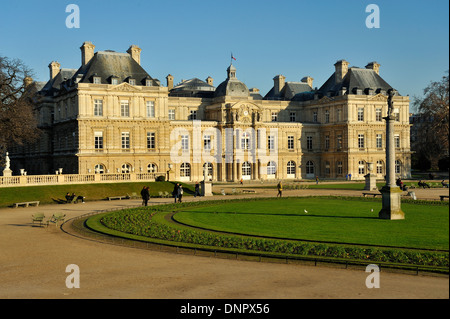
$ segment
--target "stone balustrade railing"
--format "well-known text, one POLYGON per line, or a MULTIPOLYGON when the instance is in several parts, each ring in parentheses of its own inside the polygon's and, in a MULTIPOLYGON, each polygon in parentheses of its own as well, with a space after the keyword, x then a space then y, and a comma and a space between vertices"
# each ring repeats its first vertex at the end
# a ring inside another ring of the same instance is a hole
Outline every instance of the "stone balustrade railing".
POLYGON ((161 175, 165 176, 165 173, 159 173, 129 173, 85 174, 69 174, 47 175, 32 175, 10 176, 0 176, 0 187, 30 186, 49 185, 77 184, 94 183, 132 182, 139 181, 155 181, 156 177, 161 175))

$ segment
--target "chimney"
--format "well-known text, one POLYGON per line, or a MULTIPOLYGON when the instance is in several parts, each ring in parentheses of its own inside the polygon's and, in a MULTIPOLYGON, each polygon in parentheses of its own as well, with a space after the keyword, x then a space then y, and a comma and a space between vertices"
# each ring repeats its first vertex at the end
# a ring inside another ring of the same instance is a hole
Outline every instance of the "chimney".
POLYGON ((23 81, 24 85, 25 89, 26 88, 32 84, 33 83, 33 79, 31 78, 32 77, 26 76, 23 81))
POLYGON ((49 64, 50 74, 50 80, 54 78, 60 71, 60 63, 53 61, 49 64))
POLYGON ((306 83, 312 88, 313 86, 313 80, 315 79, 311 78, 313 77, 307 76, 303 78, 302 77, 301 82, 306 83))
POLYGON ((82 54, 82 66, 86 65, 92 58, 94 55, 95 44, 94 46, 90 41, 87 41, 83 43, 84 44, 80 47, 82 54))
POLYGON ((343 77, 344 78, 348 71, 348 67, 349 63, 347 61, 343 60, 339 60, 334 64, 335 68, 335 82, 338 83, 342 82, 343 77))
POLYGON ((127 51, 136 62, 140 65, 140 54, 142 50, 136 45, 131 45, 127 51))
POLYGON ((166 75, 167 85, 169 91, 173 89, 173 79, 174 79, 172 75, 170 73, 167 77, 166 75))
POLYGON ((275 95, 279 95, 285 84, 285 77, 282 75, 278 75, 273 78, 274 82, 274 93, 275 95))
POLYGON ((369 63, 365 66, 366 69, 370 69, 374 70, 379 76, 379 72, 380 64, 374 61, 369 63))
POLYGON ((211 85, 212 87, 213 85, 213 78, 209 76, 208 77, 206 80, 207 84, 211 85))

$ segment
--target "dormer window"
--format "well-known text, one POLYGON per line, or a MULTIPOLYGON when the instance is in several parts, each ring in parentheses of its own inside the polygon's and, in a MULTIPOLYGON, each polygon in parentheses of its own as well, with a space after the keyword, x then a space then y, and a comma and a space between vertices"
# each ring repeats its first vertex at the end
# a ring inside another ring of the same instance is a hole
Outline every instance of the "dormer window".
POLYGON ((101 77, 97 76, 94 76, 93 79, 93 83, 96 84, 101 84, 101 77))
POLYGON ((117 85, 119 84, 119 80, 118 78, 113 76, 112 78, 111 76, 111 84, 113 85, 117 85))
POLYGON ((132 85, 136 85, 136 80, 135 79, 131 79, 130 77, 129 82, 129 84, 132 85))
POLYGON ((77 75, 76 79, 75 77, 75 83, 79 83, 81 81, 82 77, 82 75, 78 74, 80 75, 77 75))
POLYGON ((150 87, 148 86, 152 86, 152 80, 150 79, 146 79, 145 82, 145 86, 150 87))

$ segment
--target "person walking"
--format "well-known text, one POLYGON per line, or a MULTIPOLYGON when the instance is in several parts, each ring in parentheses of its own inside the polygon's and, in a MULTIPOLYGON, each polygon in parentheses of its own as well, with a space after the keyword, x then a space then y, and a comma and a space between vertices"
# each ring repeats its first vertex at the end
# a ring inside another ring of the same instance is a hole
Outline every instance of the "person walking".
POLYGON ((194 197, 200 196, 200 188, 198 180, 195 185, 195 190, 194 197))
POLYGON ((282 183, 280 180, 277 186, 278 192, 277 197, 280 196, 278 197, 282 197, 282 183))
POLYGON ((316 176, 316 184, 320 183, 319 182, 319 178, 320 177, 316 176))
POLYGON ((182 185, 180 185, 178 191, 178 198, 180 204, 182 201, 183 192, 183 188, 182 185))
POLYGON ((174 188, 172 194, 174 198, 174 202, 176 203, 179 196, 179 185, 178 183, 174 185, 174 188))
POLYGON ((142 204, 145 206, 149 205, 148 204, 149 198, 150 200, 149 188, 146 186, 145 185, 141 191, 141 195, 143 202, 142 204))

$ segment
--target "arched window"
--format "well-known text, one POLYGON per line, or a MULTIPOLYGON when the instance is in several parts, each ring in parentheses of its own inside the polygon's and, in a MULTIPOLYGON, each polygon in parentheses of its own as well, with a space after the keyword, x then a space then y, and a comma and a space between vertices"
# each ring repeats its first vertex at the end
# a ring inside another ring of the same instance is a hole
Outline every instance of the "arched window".
POLYGON ((95 164, 94 171, 95 173, 99 174, 103 174, 105 171, 105 166, 102 164, 97 164, 96 166, 95 164))
POLYGON ((307 161, 306 166, 306 174, 309 175, 313 175, 315 173, 315 169, 314 164, 312 161, 307 161))
POLYGON ((358 164, 358 174, 365 174, 365 161, 359 161, 358 164))
MULTIPOLYGON (((207 169, 207 173, 209 180, 212 180, 213 172, 213 164, 209 162, 203 164, 203 171, 206 165, 207 169)), ((203 176, 203 172, 202 170, 202 174, 203 176)))
POLYGON ((268 161, 267 168, 267 175, 275 175, 276 173, 276 165, 275 161, 270 161, 269 163, 268 161))
POLYGON ((156 173, 157 171, 157 165, 153 163, 149 163, 151 164, 148 164, 147 168, 147 172, 150 173, 156 173))
POLYGON ((378 160, 380 161, 377 161, 376 166, 376 173, 379 174, 383 174, 383 170, 384 162, 382 160, 378 160))
POLYGON ((190 178, 191 174, 191 167, 189 163, 182 163, 180 167, 180 177, 185 178, 190 178))
POLYGON ((293 161, 289 161, 287 164, 287 177, 290 178, 295 178, 296 167, 296 163, 293 161))
POLYGON ((130 173, 131 171, 131 165, 126 163, 122 165, 121 170, 122 173, 130 173))
POLYGON ((247 161, 242 164, 242 178, 245 179, 250 179, 251 177, 251 164, 247 161))

